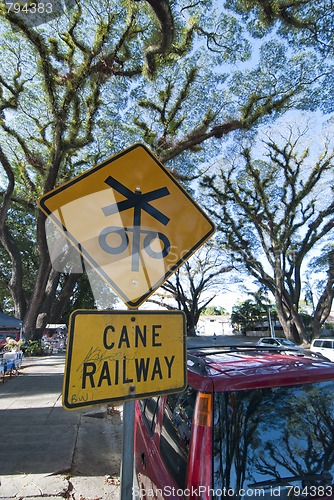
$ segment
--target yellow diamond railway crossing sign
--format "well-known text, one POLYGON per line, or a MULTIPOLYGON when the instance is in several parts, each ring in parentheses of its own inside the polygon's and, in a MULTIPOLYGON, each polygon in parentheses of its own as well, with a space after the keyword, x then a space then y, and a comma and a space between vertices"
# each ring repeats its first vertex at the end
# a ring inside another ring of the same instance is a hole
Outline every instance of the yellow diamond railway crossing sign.
POLYGON ((215 225, 172 175, 143 144, 135 144, 122 152, 49 192, 39 200, 39 207, 66 237, 82 256, 114 290, 128 307, 135 308, 141 304, 215 232, 215 225))

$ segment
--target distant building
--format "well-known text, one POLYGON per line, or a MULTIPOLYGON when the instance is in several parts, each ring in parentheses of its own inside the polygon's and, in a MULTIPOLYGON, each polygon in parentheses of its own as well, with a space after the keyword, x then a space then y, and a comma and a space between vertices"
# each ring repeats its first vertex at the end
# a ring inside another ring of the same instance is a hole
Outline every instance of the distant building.
POLYGON ((199 319, 197 326, 197 335, 233 335, 233 332, 231 320, 231 315, 212 315, 205 316, 207 315, 202 315, 199 319))
POLYGON ((285 337, 282 326, 281 325, 279 321, 272 321, 270 327, 269 321, 265 320, 261 322, 258 322, 252 329, 252 330, 247 331, 247 336, 262 337, 267 336, 271 336, 280 338, 284 338, 285 337))

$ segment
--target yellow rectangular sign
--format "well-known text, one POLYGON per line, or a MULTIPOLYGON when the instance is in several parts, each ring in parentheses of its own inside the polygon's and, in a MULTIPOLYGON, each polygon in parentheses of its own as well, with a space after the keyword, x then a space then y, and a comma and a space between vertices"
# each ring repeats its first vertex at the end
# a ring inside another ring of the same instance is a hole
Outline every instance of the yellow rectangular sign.
POLYGON ((182 391, 186 386, 186 339, 185 316, 182 311, 105 311, 80 310, 72 313, 70 320, 63 392, 63 406, 67 409, 74 409, 93 405, 182 391))

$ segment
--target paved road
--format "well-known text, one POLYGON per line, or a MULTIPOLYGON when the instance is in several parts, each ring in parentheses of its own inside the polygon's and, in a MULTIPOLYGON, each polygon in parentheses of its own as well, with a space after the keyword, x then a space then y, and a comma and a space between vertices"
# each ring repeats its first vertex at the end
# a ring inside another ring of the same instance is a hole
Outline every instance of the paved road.
POLYGON ((89 409, 69 411, 62 408, 61 395, 65 359, 63 354, 37 358, 24 358, 24 364, 19 375, 2 383, 0 378, 0 427, 1 431, 0 446, 0 499, 33 499, 42 497, 52 499, 67 498, 75 500, 97 500, 104 499, 113 500, 119 498, 119 479, 121 456, 122 423, 120 409, 113 411, 106 407, 93 407, 89 409))

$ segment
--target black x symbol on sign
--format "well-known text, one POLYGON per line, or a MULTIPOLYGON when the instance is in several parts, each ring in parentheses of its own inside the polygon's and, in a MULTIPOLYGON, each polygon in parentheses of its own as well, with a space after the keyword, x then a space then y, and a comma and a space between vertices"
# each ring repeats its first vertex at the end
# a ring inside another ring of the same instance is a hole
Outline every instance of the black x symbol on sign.
POLYGON ((121 212, 131 208, 134 208, 133 228, 119 228, 111 226, 102 231, 99 240, 102 248, 110 253, 120 253, 124 251, 128 244, 127 231, 133 231, 132 266, 132 271, 139 271, 140 234, 144 233, 147 235, 144 241, 144 247, 151 257, 156 258, 161 258, 165 256, 169 253, 170 243, 167 237, 162 233, 154 231, 141 230, 141 211, 143 210, 165 226, 167 225, 170 220, 167 216, 148 202, 170 195, 169 191, 167 187, 163 187, 143 194, 140 190, 132 191, 111 176, 104 180, 106 184, 124 196, 126 199, 102 208, 104 215, 107 216, 121 212), (118 248, 111 248, 106 242, 106 236, 112 232, 116 232, 121 236, 122 241, 118 248), (164 243, 164 248, 162 252, 157 253, 149 249, 149 243, 158 238, 164 243))

